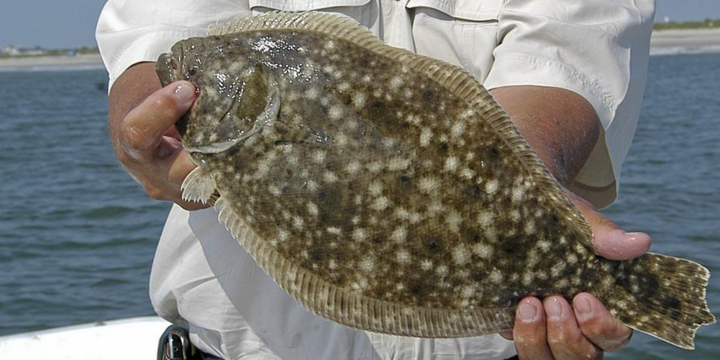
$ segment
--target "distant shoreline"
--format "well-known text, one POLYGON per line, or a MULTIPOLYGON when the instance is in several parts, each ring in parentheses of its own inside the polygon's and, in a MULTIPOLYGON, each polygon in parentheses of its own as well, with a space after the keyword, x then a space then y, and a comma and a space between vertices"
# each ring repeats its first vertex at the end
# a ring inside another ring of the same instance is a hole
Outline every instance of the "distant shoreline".
POLYGON ((705 46, 720 46, 720 28, 715 28, 713 29, 679 29, 657 30, 654 31, 651 38, 651 47, 655 48, 672 47, 705 46))
POLYGON ((73 56, 44 56, 22 57, 0 58, 0 71, 33 70, 75 70, 98 69, 105 69, 99 54, 82 54, 73 56))
MULTIPOLYGON (((696 49, 698 53, 706 49, 720 52, 720 28, 715 29, 680 29, 658 30, 653 31, 651 42, 651 55, 677 53, 684 49, 696 49)), ((6 58, 0 58, 0 71, 33 70, 71 70, 104 69, 100 54, 82 54, 73 56, 49 56, 6 58)))

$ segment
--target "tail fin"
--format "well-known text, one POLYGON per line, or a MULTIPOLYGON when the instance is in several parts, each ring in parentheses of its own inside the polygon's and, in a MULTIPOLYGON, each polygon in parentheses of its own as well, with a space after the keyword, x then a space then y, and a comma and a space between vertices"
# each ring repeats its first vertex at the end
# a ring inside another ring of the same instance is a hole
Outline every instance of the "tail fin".
POLYGON ((607 299, 602 299, 611 313, 626 325, 684 349, 694 349, 694 339, 696 331, 700 326, 715 323, 715 318, 707 306, 706 293, 710 272, 704 267, 692 261, 658 254, 649 253, 637 259, 615 263, 615 283, 619 287, 618 291, 607 294, 607 299))

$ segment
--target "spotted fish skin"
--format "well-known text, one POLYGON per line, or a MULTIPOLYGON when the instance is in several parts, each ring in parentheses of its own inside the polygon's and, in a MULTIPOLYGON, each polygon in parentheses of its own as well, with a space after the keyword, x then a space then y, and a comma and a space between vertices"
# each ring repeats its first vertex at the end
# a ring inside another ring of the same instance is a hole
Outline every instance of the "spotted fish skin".
POLYGON ((184 145, 198 166, 185 189, 189 199, 205 200, 216 189, 221 220, 266 271, 295 298, 312 311, 349 326, 400 335, 440 337, 477 335, 511 329, 515 306, 522 296, 560 294, 569 299, 582 290, 596 295, 624 324, 689 349, 698 326, 715 321, 705 302, 708 270, 690 261, 652 254, 627 262, 610 261, 594 255, 591 230, 488 93, 467 74, 458 68, 383 45, 351 22, 327 15, 277 13, 240 20, 217 31, 218 35, 181 41, 157 63, 163 85, 182 78, 195 82, 201 90, 195 106, 179 123, 184 145), (685 276, 669 276, 679 271, 685 276))

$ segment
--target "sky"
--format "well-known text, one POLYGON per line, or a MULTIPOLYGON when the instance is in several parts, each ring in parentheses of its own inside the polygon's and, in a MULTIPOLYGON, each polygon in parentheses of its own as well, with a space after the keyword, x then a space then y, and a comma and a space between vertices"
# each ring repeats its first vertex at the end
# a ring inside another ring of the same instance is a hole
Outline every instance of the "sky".
MULTIPOLYGON (((95 46, 94 31, 98 16, 105 2, 104 0, 0 0, 2 7, 0 14, 0 49, 10 44, 26 47, 32 47, 39 46, 50 49, 69 48, 84 46, 95 46)), ((672 20, 679 21, 693 21, 707 18, 720 19, 720 0, 657 0, 656 21, 663 21, 667 17, 672 20)), ((137 0, 136 4, 142 4, 145 0, 137 0)))

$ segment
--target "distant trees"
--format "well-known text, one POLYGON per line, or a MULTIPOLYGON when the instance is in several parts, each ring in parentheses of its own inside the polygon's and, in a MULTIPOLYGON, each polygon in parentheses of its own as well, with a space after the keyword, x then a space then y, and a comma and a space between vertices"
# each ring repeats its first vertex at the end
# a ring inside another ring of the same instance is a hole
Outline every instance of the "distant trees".
POLYGON ((656 23, 654 25, 654 30, 679 29, 694 29, 711 28, 720 27, 720 19, 715 19, 707 18, 701 21, 687 22, 682 22, 668 21, 656 23))

